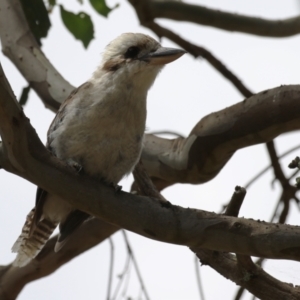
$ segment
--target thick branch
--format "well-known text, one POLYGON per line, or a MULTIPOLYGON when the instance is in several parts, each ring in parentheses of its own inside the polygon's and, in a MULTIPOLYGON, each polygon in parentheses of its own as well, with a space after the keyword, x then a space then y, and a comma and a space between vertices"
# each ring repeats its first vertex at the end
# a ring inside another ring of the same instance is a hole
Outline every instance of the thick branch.
POLYGON ((279 135, 283 133, 295 130, 300 128, 300 86, 295 85, 283 86, 259 93, 243 101, 225 109, 211 114, 203 118, 194 128, 186 139, 180 138, 169 140, 150 135, 146 135, 145 146, 142 156, 143 162, 148 172, 154 177, 161 178, 170 182, 195 183, 202 183, 214 178, 237 150, 249 146, 270 141, 279 135))
POLYGON ((70 238, 68 242, 59 252, 55 253, 54 248, 57 238, 56 236, 49 240, 46 245, 36 259, 32 261, 26 266, 22 268, 14 267, 10 265, 0 268, 0 299, 7 299, 5 300, 15 299, 25 285, 30 282, 48 275, 52 273, 67 262, 100 243, 120 228, 97 219, 93 219, 90 221, 83 224, 70 238))
MULTIPOLYGON (((231 254, 217 251, 205 250, 196 247, 190 249, 196 253, 202 264, 208 265, 210 266, 226 278, 231 280, 250 292, 256 297, 263 300, 290 299, 299 299, 300 295, 300 288, 280 281, 266 273, 259 265, 253 263, 250 256, 238 254, 235 256, 231 254)), ((237 186, 225 213, 227 215, 237 216, 242 203, 246 194, 246 189, 237 186)))
POLYGON ((74 174, 73 170, 62 163, 45 150, 41 149, 41 143, 38 139, 35 132, 19 107, 17 102, 11 99, 10 93, 4 93, 5 89, 10 88, 0 81, 0 101, 0 131, 6 151, 4 153, 3 168, 20 176, 30 181, 51 193, 60 196, 75 207, 110 223, 129 230, 146 237, 164 242, 208 249, 262 257, 300 260, 300 242, 299 237, 300 229, 292 226, 272 224, 219 215, 199 210, 187 209, 169 204, 164 204, 156 199, 138 196, 134 196, 124 192, 116 193, 113 189, 102 184, 95 180, 84 175, 74 174), (13 163, 10 162, 13 156, 13 163))
POLYGON ((245 271, 242 267, 240 267, 234 255, 227 253, 222 253, 200 249, 192 249, 200 259, 202 264, 210 266, 226 278, 247 289, 247 290, 258 298, 264 300, 281 300, 283 299, 296 300, 300 299, 300 288, 291 284, 285 283, 280 281, 266 273, 262 268, 255 264, 255 269, 251 275, 245 271))
POLYGON ((184 21, 191 22, 202 25, 210 26, 229 31, 241 32, 260 36, 277 37, 285 37, 295 35, 300 33, 300 18, 299 16, 291 18, 279 20, 268 20, 256 17, 252 17, 211 9, 201 6, 188 4, 183 2, 163 1, 147 1, 129 0, 134 6, 141 5, 147 6, 148 14, 151 15, 152 19, 159 18, 164 18, 179 21, 184 21))
POLYGON ((30 85, 38 94, 46 106, 54 111, 56 111, 61 103, 70 93, 74 89, 59 73, 47 59, 34 38, 29 28, 19 1, 17 0, 0 0, 0 35, 3 53, 8 57, 19 70, 30 85))

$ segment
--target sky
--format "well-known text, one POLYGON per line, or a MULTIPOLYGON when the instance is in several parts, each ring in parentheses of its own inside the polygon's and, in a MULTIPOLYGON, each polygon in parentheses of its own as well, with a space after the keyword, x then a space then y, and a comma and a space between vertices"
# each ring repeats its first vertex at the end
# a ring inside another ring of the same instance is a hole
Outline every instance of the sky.
MULTIPOLYGON (((147 132, 166 130, 178 132, 187 136, 196 123, 206 115, 242 101, 244 97, 225 79, 204 60, 194 58, 187 54, 164 68, 149 93, 147 108, 147 132)), ((176 22, 168 20, 158 20, 158 23, 177 32, 188 40, 209 50, 242 80, 249 89, 255 93, 285 84, 299 84, 300 55, 300 40, 299 36, 278 39, 258 37, 247 34, 234 33, 184 22, 176 22)), ((87 49, 66 30, 61 21, 58 6, 51 15, 52 26, 47 38, 43 42, 43 51, 60 73, 74 86, 78 86, 87 80, 100 62, 103 49, 114 38, 124 32, 142 32, 156 38, 152 32, 140 26, 134 11, 128 2, 120 0, 107 1, 108 5, 121 4, 106 19, 96 14, 86 0, 82 7, 78 1, 60 0, 65 8, 74 12, 84 11, 90 14, 95 25, 95 38, 87 49)), ((127 233, 146 287, 151 299, 193 300, 200 299, 196 282, 194 256, 187 247, 172 245, 150 240, 133 233, 127 233)), ((106 299, 110 254, 110 241, 106 241, 63 266, 52 275, 27 285, 21 293, 18 299, 45 299, 106 299)), ((228 201, 236 185, 244 185, 263 168, 270 163, 264 145, 258 145, 239 150, 216 178, 206 184, 198 185, 176 184, 163 191, 163 195, 173 204, 185 207, 192 207, 208 211, 219 212, 228 201)), ((0 169, 1 192, 0 197, 0 235, 2 240, 0 244, 0 265, 9 264, 16 256, 9 250, 20 233, 27 214, 34 204, 36 186, 0 169)), ((189 1, 189 2, 231 12, 272 19, 281 19, 296 16, 300 10, 300 4, 295 0, 278 1, 270 0, 260 1, 218 0, 212 1, 189 1)), ((269 220, 279 196, 280 188, 277 182, 272 184, 273 176, 269 171, 265 176, 249 189, 240 213, 242 217, 265 220, 269 220)), ((201 276, 206 300, 217 299, 233 299, 237 289, 236 285, 206 266, 201 266, 201 276)), ((46 142, 46 132, 54 116, 52 112, 46 109, 35 93, 31 91, 29 100, 24 109, 42 141, 46 142)), ((296 262, 273 260, 266 263, 265 270, 278 279, 299 285, 300 264, 296 262)), ((114 245, 114 264, 113 291, 118 283, 118 275, 122 272, 126 259, 126 247, 121 233, 116 233, 112 238, 114 245)), ((3 68, 17 97, 26 83, 19 72, 1 52, 0 58, 3 68)), ((297 144, 298 133, 288 133, 276 139, 275 144, 279 154, 297 144)), ((137 300, 140 293, 140 288, 134 269, 131 268, 127 294, 137 300)), ((293 205, 287 223, 299 225, 299 210, 293 205)), ((285 174, 291 174, 287 167, 292 158, 300 154, 296 152, 281 161, 285 174)), ((133 177, 129 176, 120 183, 128 192, 133 177)), ((161 42, 164 47, 179 47, 164 38, 161 42)), ((251 294, 246 294, 243 299, 252 299, 251 294)), ((122 290, 117 299, 123 299, 122 290)))

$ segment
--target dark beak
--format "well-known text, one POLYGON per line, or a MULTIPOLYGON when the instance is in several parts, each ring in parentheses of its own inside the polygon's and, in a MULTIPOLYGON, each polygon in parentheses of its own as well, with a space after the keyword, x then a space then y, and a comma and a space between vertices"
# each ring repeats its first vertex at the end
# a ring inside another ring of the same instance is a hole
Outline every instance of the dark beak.
POLYGON ((138 59, 149 62, 149 64, 154 65, 162 65, 167 64, 177 59, 187 52, 186 51, 179 49, 169 48, 165 48, 161 47, 154 52, 151 52, 147 54, 140 58, 138 59))

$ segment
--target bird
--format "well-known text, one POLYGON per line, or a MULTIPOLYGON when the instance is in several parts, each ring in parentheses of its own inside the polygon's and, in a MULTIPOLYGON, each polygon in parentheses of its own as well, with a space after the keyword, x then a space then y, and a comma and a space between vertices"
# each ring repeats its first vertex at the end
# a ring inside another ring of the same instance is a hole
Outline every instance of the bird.
MULTIPOLYGON (((79 174, 83 172, 117 188, 120 180, 131 172, 139 160, 141 154, 146 121, 146 103, 148 91, 153 84, 158 74, 165 65, 179 58, 186 52, 182 49, 166 48, 150 36, 140 33, 123 33, 107 45, 102 55, 102 60, 89 80, 74 90, 61 105, 48 131, 46 147, 52 154, 74 168, 79 174)), ((22 267, 26 265, 38 255, 50 237, 55 228, 59 225, 59 235, 54 249, 55 253, 61 249, 75 230, 92 216, 73 207, 57 195, 51 194, 39 187, 37 189, 35 206, 28 214, 20 235, 12 247, 12 251, 18 253, 12 265, 22 267)))

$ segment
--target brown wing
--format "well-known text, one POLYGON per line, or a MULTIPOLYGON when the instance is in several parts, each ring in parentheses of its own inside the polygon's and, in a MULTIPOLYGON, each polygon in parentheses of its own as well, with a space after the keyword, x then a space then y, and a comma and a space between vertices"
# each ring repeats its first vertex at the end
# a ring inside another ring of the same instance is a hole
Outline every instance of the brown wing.
MULTIPOLYGON (((50 146, 52 141, 51 138, 51 133, 56 130, 63 120, 65 116, 66 112, 66 108, 69 103, 73 101, 74 96, 77 94, 80 89, 84 89, 89 87, 92 83, 87 82, 72 91, 68 97, 61 105, 47 132, 47 141, 46 148, 54 155, 56 155, 55 150, 50 146)), ((59 241, 61 246, 58 248, 61 248, 64 243, 63 242, 68 234, 72 232, 84 222, 84 221, 90 216, 82 212, 75 210, 60 227, 61 234, 60 237, 61 241, 59 241)), ((40 220, 43 212, 43 208, 45 201, 47 197, 47 191, 43 190, 43 189, 39 187, 37 188, 36 199, 35 212, 33 218, 32 226, 30 231, 30 235, 32 233, 40 220)))
MULTIPOLYGON (((73 101, 73 97, 77 94, 80 89, 89 87, 91 83, 87 82, 77 88, 73 90, 63 103, 61 105, 47 132, 47 140, 46 147, 53 155, 57 155, 55 153, 55 149, 51 148, 51 142, 50 137, 51 132, 55 131, 60 124, 63 120, 65 116, 66 112, 66 108, 69 103, 73 101)), ((36 225, 39 221, 42 215, 44 202, 45 202, 47 194, 47 192, 39 187, 38 186, 36 194, 35 211, 33 218, 32 227, 35 227, 36 225)), ((30 232, 31 234, 34 229, 35 228, 31 228, 30 232)))
POLYGON ((70 102, 72 102, 74 97, 78 92, 80 89, 84 89, 89 87, 91 84, 90 82, 86 82, 78 87, 79 88, 74 89, 66 99, 61 105, 58 111, 49 128, 47 134, 47 141, 46 148, 55 155, 55 150, 51 149, 50 145, 51 143, 51 139, 50 141, 51 135, 51 133, 57 129, 57 128, 64 119, 66 112, 66 108, 70 102))

